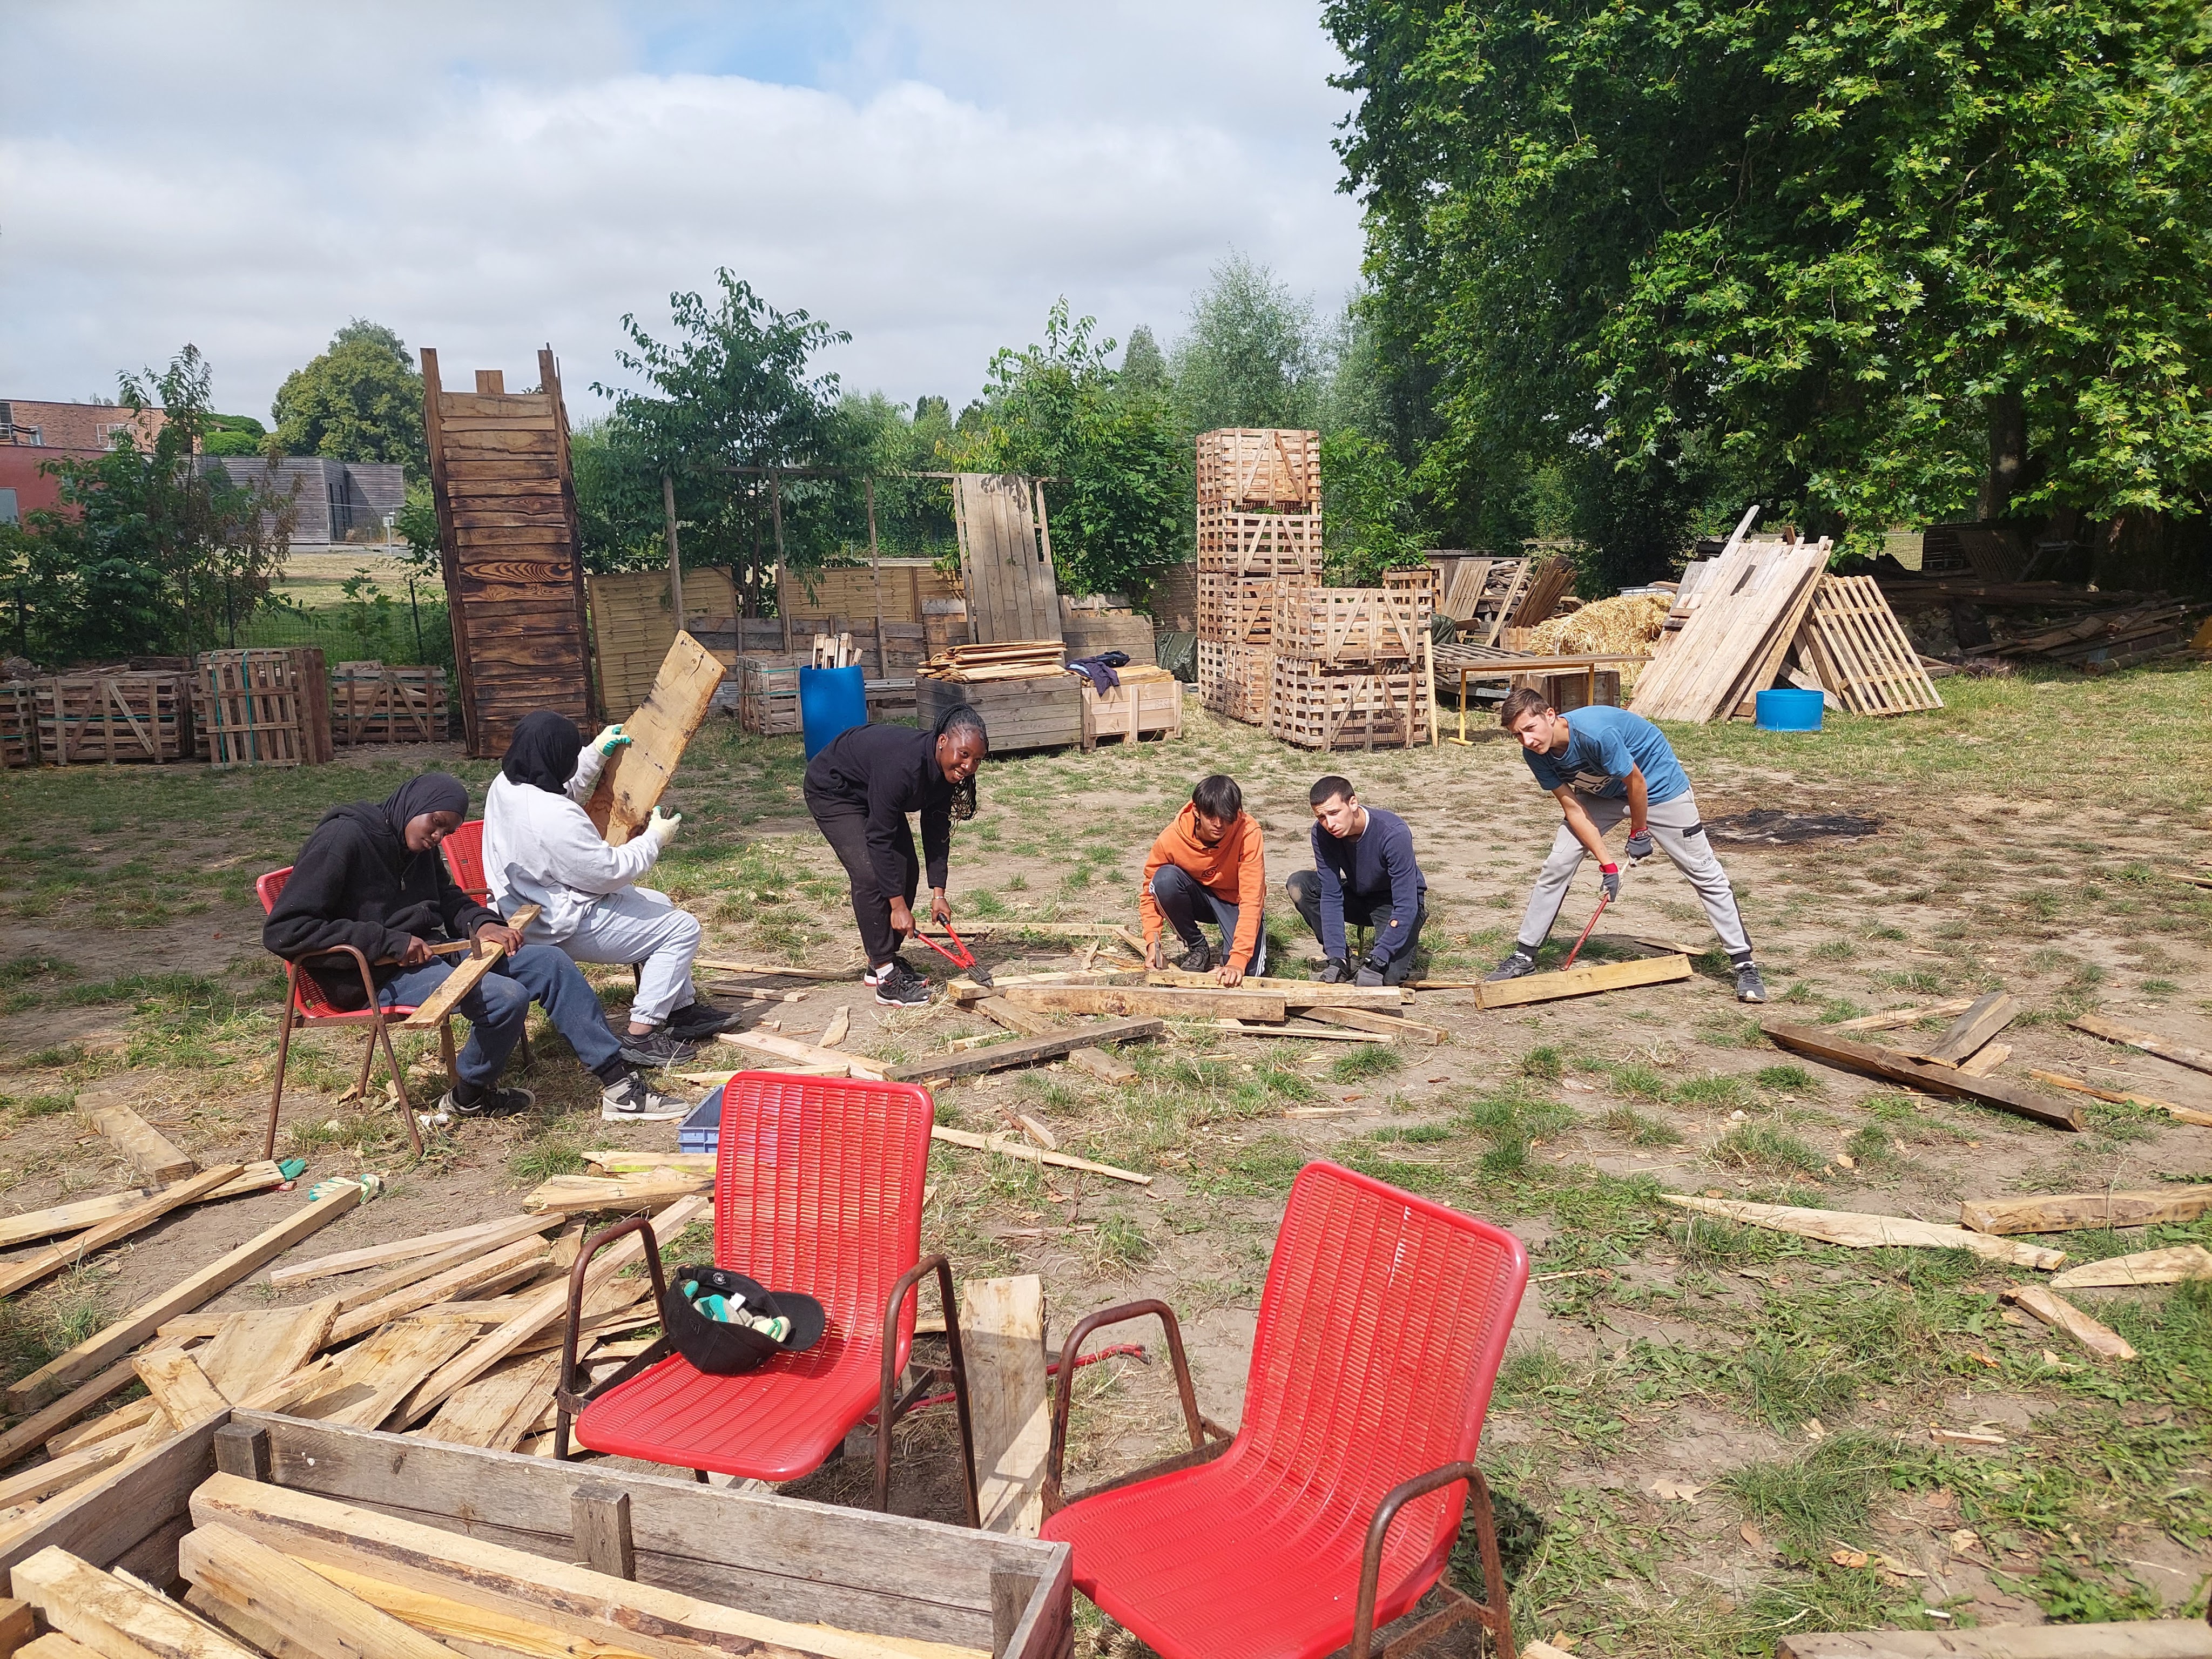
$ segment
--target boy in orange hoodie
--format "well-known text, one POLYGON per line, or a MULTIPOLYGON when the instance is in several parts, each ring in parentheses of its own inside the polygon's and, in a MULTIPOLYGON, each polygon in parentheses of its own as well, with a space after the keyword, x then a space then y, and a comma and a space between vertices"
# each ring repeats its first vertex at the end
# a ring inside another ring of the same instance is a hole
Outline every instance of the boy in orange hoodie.
POLYGON ((1248 971, 1265 975, 1267 943, 1262 910, 1266 884, 1261 830, 1255 819, 1243 810, 1241 788, 1231 778, 1217 774, 1202 779, 1176 820, 1156 839, 1145 866, 1139 900, 1148 966, 1163 967, 1163 927, 1172 927, 1185 949, 1175 965, 1187 971, 1201 972, 1212 968, 1219 984, 1234 988, 1248 971), (1224 947, 1218 955, 1210 951, 1200 927, 1201 918, 1218 923, 1224 947))

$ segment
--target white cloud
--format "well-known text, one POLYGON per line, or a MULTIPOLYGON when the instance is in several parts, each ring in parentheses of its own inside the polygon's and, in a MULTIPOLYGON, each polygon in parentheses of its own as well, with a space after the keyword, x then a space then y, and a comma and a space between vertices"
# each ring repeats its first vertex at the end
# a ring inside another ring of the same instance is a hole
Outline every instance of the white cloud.
POLYGON ((363 8, 57 8, 9 25, 15 83, 33 88, 0 117, 0 389, 23 397, 81 397, 192 340, 212 358, 222 407, 262 414, 278 381, 357 313, 439 349, 450 377, 484 366, 528 373, 542 341, 559 350, 574 412, 589 410, 588 382, 611 378, 623 311, 659 329, 672 289, 706 289, 726 264, 778 306, 805 308, 854 337, 828 361, 854 389, 971 396, 994 349, 1036 339, 1047 306, 1061 293, 1117 337, 1141 321, 1170 336, 1208 267, 1234 245, 1331 306, 1356 280, 1359 232, 1328 145, 1346 100, 1324 83, 1336 60, 1310 11, 1271 5, 1098 9, 899 5, 829 18, 764 7, 628 14, 616 8, 455 5, 363 8))

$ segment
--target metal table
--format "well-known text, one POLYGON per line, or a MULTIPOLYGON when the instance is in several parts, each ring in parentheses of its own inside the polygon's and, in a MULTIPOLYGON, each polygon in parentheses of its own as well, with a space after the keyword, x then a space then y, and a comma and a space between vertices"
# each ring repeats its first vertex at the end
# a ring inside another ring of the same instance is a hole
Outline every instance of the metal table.
POLYGON ((1470 681, 1488 678, 1511 678, 1522 675, 1582 672, 1585 677, 1585 704, 1595 701, 1595 676, 1600 666, 1646 662, 1650 657, 1638 653, 1588 653, 1539 655, 1515 653, 1495 647, 1454 643, 1434 647, 1435 665, 1443 672, 1456 672, 1459 679, 1459 732, 1451 741, 1462 746, 1472 746, 1467 736, 1468 690, 1470 681))

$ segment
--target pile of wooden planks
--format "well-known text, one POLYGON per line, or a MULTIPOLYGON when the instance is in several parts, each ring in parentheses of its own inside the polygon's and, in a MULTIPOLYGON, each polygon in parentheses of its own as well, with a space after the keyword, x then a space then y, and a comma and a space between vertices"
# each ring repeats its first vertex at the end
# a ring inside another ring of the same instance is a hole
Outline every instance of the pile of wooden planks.
POLYGON ((963 683, 982 683, 1055 676, 1065 672, 1065 647, 1056 639, 957 645, 925 662, 917 672, 921 677, 963 683))
POLYGON ((1497 647, 1508 626, 1528 625, 1548 618, 1572 580, 1572 567, 1566 560, 1555 556, 1540 561, 1522 556, 1494 556, 1479 553, 1450 551, 1429 554, 1427 562, 1438 575, 1435 609, 1455 622, 1458 639, 1474 644, 1497 647))
POLYGON ((1967 657, 2002 656, 2045 661, 2094 674, 2184 653, 2189 647, 2194 617, 2202 609, 2156 594, 2136 602, 2094 611, 2074 620, 1966 648, 1967 657))
POLYGON ((1826 543, 1809 547, 1788 543, 1745 544, 1739 536, 1693 585, 1688 569, 1668 622, 1681 616, 1680 631, 1639 672, 1630 708, 1649 719, 1704 723, 1735 715, 1760 690, 1774 686, 1810 606, 1828 561, 1826 543))

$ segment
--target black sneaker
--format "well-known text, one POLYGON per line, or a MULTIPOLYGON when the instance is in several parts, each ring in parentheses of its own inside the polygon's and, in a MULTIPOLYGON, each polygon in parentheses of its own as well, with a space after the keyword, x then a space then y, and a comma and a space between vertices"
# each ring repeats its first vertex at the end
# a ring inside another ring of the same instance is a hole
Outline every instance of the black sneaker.
POLYGON ((1736 996, 1739 1002, 1748 1004, 1764 1004, 1767 1000, 1767 994, 1761 977, 1754 965, 1746 963, 1736 969, 1736 996))
POLYGON ((1517 949, 1499 963, 1486 978, 1486 982, 1498 982, 1516 979, 1536 972, 1537 965, 1534 957, 1524 950, 1517 949))
POLYGON ((536 1104, 534 1092, 525 1089, 493 1087, 473 1092, 472 1101, 463 1101, 460 1091, 467 1085, 457 1085, 441 1098, 439 1109, 463 1118, 479 1119, 514 1115, 532 1111, 536 1104))
POLYGON ((602 1097, 602 1117, 603 1121, 656 1122, 679 1120, 688 1115, 692 1108, 680 1098, 662 1095, 651 1089, 641 1075, 633 1073, 618 1083, 605 1088, 602 1097))
POLYGON ((1177 968, 1185 972, 1200 973, 1208 971, 1213 965, 1212 951, 1206 943, 1202 940, 1188 947, 1176 963, 1177 968))
POLYGON ((694 1046, 674 1036, 665 1024, 642 1035, 617 1032, 621 1055, 629 1064, 649 1070, 689 1061, 696 1054, 694 1046))
POLYGON ((738 1014, 720 1010, 703 1001, 696 1001, 688 1006, 674 1011, 667 1023, 667 1029, 678 1041, 700 1041, 732 1029, 740 1022, 738 1014))
POLYGON ((931 998, 927 981, 899 957, 896 957, 865 976, 866 981, 873 987, 878 1005, 892 1007, 915 1007, 927 1006, 931 998))

